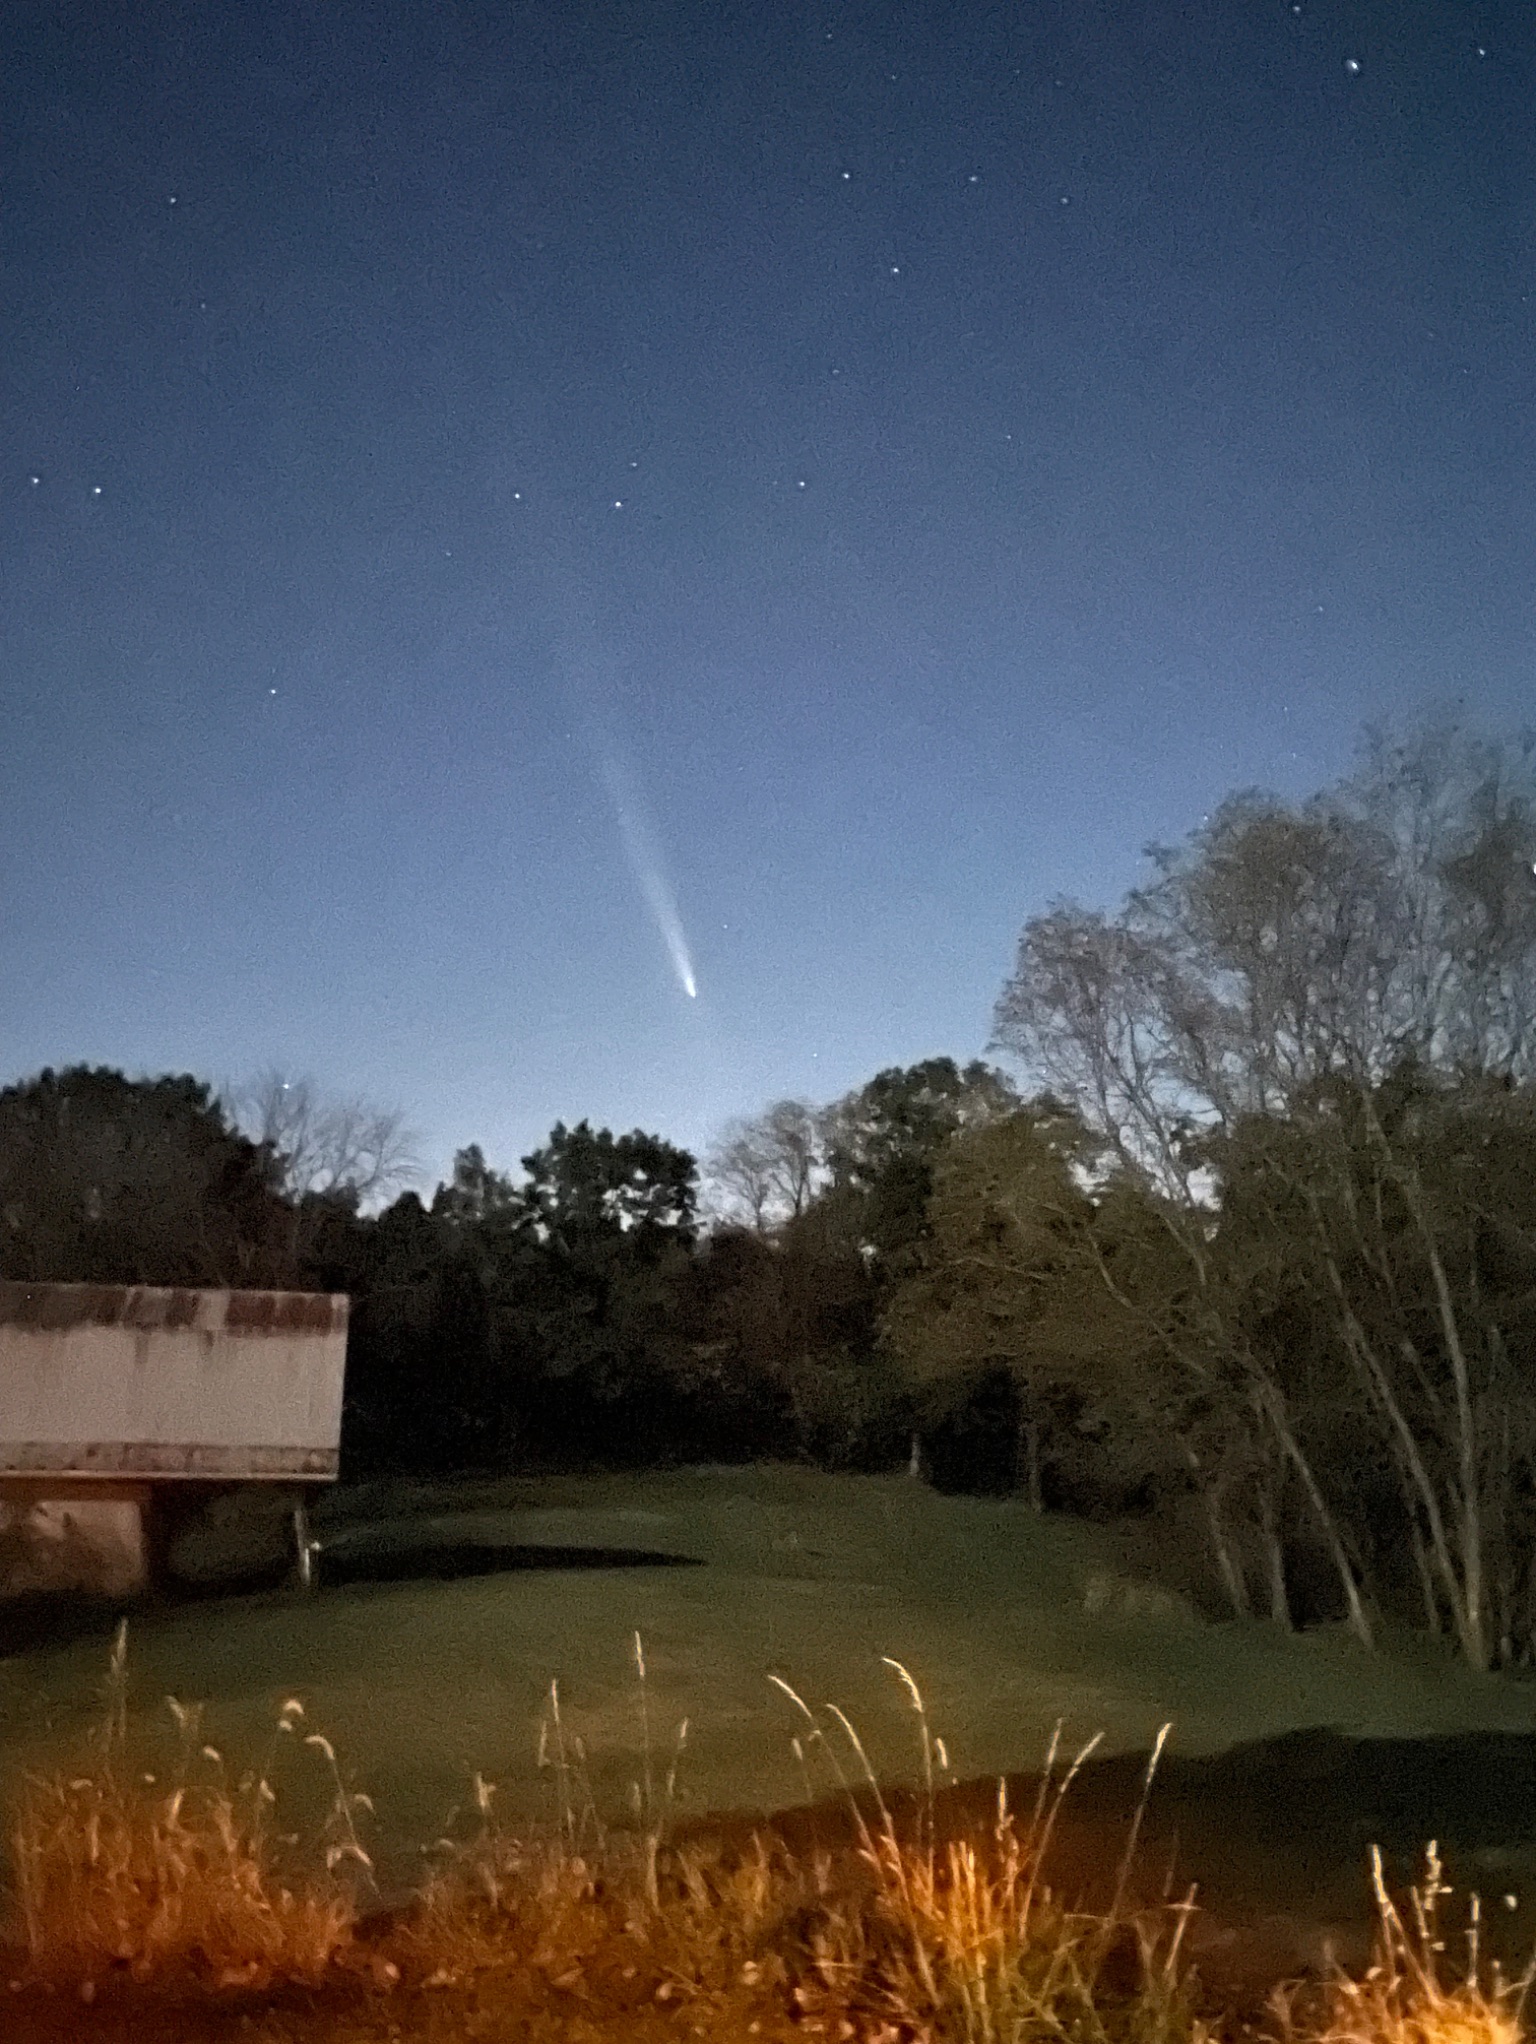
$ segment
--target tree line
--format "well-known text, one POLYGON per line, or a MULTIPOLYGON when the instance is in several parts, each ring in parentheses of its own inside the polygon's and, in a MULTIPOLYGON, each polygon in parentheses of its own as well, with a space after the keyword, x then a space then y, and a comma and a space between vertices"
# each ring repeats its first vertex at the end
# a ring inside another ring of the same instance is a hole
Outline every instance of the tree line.
POLYGON ((105 1071, 48 1072, 0 1094, 0 1271, 11 1277, 322 1286, 354 1296, 343 1453, 352 1472, 416 1472, 797 1455, 831 1468, 915 1467, 950 1487, 1019 1491, 1032 1506, 1194 1521, 1227 1608, 1288 1623, 1336 1617, 1367 1641, 1392 1624, 1443 1634, 1477 1668, 1529 1663, 1536 1630, 1536 746, 1439 727, 1370 737, 1347 778, 1303 802, 1234 794, 1177 846, 1152 848, 1151 877, 1111 914, 1060 901, 1027 921, 995 1014, 994 1064, 937 1058, 884 1072, 829 1106, 784 1100, 724 1131, 702 1164, 658 1135, 557 1126, 514 1175, 467 1148, 429 1201, 397 1187, 405 1150, 398 1120, 270 1081, 239 1109, 188 1077, 135 1082, 105 1071))

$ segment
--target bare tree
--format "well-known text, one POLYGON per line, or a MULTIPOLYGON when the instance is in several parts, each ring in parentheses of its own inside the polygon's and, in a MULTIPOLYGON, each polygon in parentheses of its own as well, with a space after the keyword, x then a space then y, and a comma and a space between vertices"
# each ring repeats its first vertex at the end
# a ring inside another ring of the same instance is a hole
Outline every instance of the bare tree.
POLYGON ((1536 740, 1495 746, 1450 725, 1395 739, 1371 733, 1357 774, 1299 807, 1253 792, 1231 798, 1181 846, 1150 848, 1157 876, 1112 917, 1060 902, 1025 926, 1016 970, 997 1005, 997 1042, 1173 1192, 1188 1193, 1192 1132, 1230 1127, 1241 1115, 1283 1111, 1326 1078, 1378 1083, 1408 1055, 1433 1072, 1494 1074, 1522 1083, 1536 1076, 1536 740))
POLYGON ((1311 1337, 1335 1382, 1348 1388, 1375 1435, 1377 1463, 1397 1486, 1403 1530, 1431 1629, 1448 1631, 1473 1666, 1530 1658, 1533 1648, 1532 1570, 1536 1533, 1528 1503, 1536 1476, 1536 1396, 1520 1363, 1529 1346, 1536 1281, 1536 1206, 1527 1162, 1536 1132, 1536 1097, 1495 1080, 1449 1082, 1407 1064, 1379 1089, 1330 1090, 1310 1113, 1253 1122, 1237 1132, 1224 1171, 1224 1227, 1272 1298, 1303 1293, 1311 1337))
POLYGON ((251 1139, 268 1146, 280 1166, 282 1190, 295 1204, 316 1199, 345 1199, 363 1208, 383 1203, 415 1179, 418 1169, 413 1140, 402 1114, 351 1096, 328 1101, 310 1078, 287 1079, 277 1069, 268 1069, 234 1098, 234 1112, 251 1139))
POLYGON ((1398 734, 1378 729, 1368 733, 1361 769, 1341 790, 1343 802, 1389 845, 1398 889, 1398 956, 1391 986, 1392 1039, 1431 1070, 1495 1074, 1525 1083, 1536 1074, 1536 733, 1505 742, 1485 740, 1450 722, 1398 734))
POLYGON ((766 1232, 802 1215, 826 1179, 826 1112, 801 1101, 786 1099, 776 1103, 757 1116, 729 1123, 705 1160, 705 1181, 712 1210, 720 1219, 745 1223, 758 1232, 766 1232))

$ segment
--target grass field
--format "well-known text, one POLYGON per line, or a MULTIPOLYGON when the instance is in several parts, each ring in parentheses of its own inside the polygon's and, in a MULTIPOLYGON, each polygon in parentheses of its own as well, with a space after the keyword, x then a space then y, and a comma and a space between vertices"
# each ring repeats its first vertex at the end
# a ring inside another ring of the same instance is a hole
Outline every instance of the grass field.
POLYGON ((1531 1908, 1512 1894, 1480 1963, 1377 1892, 1374 1971, 1363 1843, 1396 1824, 1394 1887, 1431 1834, 1479 1848, 1497 1894, 1535 1871, 1536 1685, 1473 1676, 1421 1643, 1370 1656, 1337 1631, 1294 1638, 1261 1624, 1210 1623, 1135 1561, 1136 1537, 981 1501, 947 1500, 906 1479, 837 1479, 793 1469, 700 1469, 659 1475, 333 1493, 317 1516, 323 1579, 315 1590, 146 1607, 108 1679, 110 1631, 0 1659, 0 1772, 14 1857, 0 1956, 5 2035, 21 2044, 228 2044, 453 2044, 518 2036, 530 2044, 782 2044, 820 2036, 855 2044, 1240 2044, 1524 2044, 1519 1994, 1499 1984, 1528 1957, 1531 1908), (1017 1780, 1005 1819, 990 1777, 1035 1769, 1059 1719, 1065 1752, 1097 1733, 1101 1752, 1055 1815, 1017 1780), (933 1793, 855 1808, 829 1794, 828 1753, 886 1783, 917 1785, 927 1732, 943 1740, 933 1793), (1146 1810, 1144 1752, 1171 1723, 1170 1745, 1146 1810), (549 1734, 554 1682, 570 1775, 555 1775, 549 1734), (684 1717, 690 1726, 675 1802, 663 1791, 684 1717), (596 1555, 612 1566, 532 1566, 537 1557, 596 1555), (771 1826, 690 1816, 772 1811, 771 1826), (455 1805, 458 1852, 434 1848, 455 1805))
MULTIPOLYGON (((499 1782, 499 1808, 514 1822, 552 1814, 550 1774, 535 1765, 539 1723, 557 1679, 568 1737, 583 1742, 597 1806, 618 1820, 643 1769, 643 1725, 632 1638, 643 1638, 653 1771, 660 1778, 679 1722, 690 1721, 677 1812, 776 1808, 805 1799, 805 1781, 789 1742, 803 1727, 773 1674, 813 1703, 836 1702, 859 1727, 882 1777, 911 1780, 918 1760, 912 1713, 882 1656, 898 1658, 919 1681, 957 1779, 1034 1767, 1058 1718, 1069 1741, 1100 1732, 1103 1752, 1143 1750, 1169 1720, 1174 1754, 1205 1754, 1305 1726, 1400 1738, 1447 1731, 1536 1729, 1536 1686, 1477 1676, 1428 1651, 1368 1654, 1339 1632, 1290 1637, 1265 1624, 1204 1623, 1184 1601, 1127 1571, 1124 1543, 1006 1502, 947 1499, 903 1478, 842 1478, 772 1467, 504 1483, 435 1494, 419 1487, 336 1493, 319 1512, 316 1529, 334 1556, 442 1541, 647 1551, 691 1559, 700 1566, 517 1571, 451 1580, 360 1584, 149 1611, 131 1630, 129 1687, 148 1739, 167 1721, 163 1697, 207 1700, 207 1731, 231 1754, 256 1752, 290 1695, 334 1741, 349 1783, 367 1790, 377 1809, 376 1847, 387 1886, 411 1880, 418 1850, 468 1798, 475 1769, 499 1782)), ((98 1706, 104 1639, 0 1661, 0 1769, 9 1777, 56 1754, 98 1706)))

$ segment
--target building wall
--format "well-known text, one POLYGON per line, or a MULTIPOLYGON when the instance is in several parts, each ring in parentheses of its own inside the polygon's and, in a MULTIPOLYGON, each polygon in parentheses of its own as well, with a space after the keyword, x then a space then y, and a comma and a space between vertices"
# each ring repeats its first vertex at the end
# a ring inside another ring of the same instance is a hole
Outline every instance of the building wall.
POLYGON ((147 1587, 149 1568, 145 1504, 127 1497, 90 1498, 0 1495, 0 1596, 23 1597, 76 1592, 116 1598, 133 1595, 147 1587))
POLYGON ((62 1476, 263 1479, 334 1477, 337 1470, 348 1304, 343 1295, 80 1286, 34 1286, 0 1283, 0 1476, 62 1476))

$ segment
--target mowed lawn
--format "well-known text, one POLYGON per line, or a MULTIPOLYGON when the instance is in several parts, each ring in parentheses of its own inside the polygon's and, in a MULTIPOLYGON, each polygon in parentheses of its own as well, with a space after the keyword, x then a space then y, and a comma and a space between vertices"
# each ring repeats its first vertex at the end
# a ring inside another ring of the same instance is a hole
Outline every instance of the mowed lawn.
MULTIPOLYGON (((373 1797, 382 1862, 399 1881, 480 1771, 498 1783, 498 1807, 517 1823, 553 1815, 553 1776, 538 1767, 539 1727, 557 1679, 567 1741, 583 1747, 595 1802, 607 1819, 621 1819, 644 1768, 642 1707, 632 1636, 643 1638, 654 1780, 666 1777, 679 1723, 690 1724, 678 1780, 677 1814, 789 1805, 807 1793, 790 1740, 807 1727, 769 1677, 777 1674, 814 1705, 836 1702, 858 1727, 882 1776, 913 1780, 919 1755, 912 1709, 883 1655, 901 1660, 919 1684, 957 1779, 1035 1767, 1059 1718, 1071 1743, 1101 1732, 1104 1752, 1143 1749, 1170 1719, 1175 1750, 1193 1755, 1312 1725, 1393 1737, 1448 1731, 1536 1729, 1536 1685, 1475 1676, 1430 1650, 1369 1654, 1336 1630, 1292 1638, 1265 1624, 1205 1623, 1175 1597, 1138 1585, 1120 1543, 1066 1518, 1037 1519, 1017 1503, 947 1499, 906 1478, 836 1478, 797 1469, 706 1469, 658 1474, 482 1484, 460 1493, 386 1489, 334 1496, 318 1528, 337 1549, 443 1542, 641 1550, 690 1558, 701 1566, 512 1571, 452 1580, 362 1584, 148 1611, 130 1633, 130 1692, 149 1741, 168 1721, 164 1696, 207 1701, 203 1730, 236 1767, 260 1756, 285 1698, 302 1698, 309 1724, 333 1740, 348 1782, 373 1797)), ((98 1707, 106 1645, 101 1639, 0 1661, 0 1769, 58 1762, 98 1707)), ((279 1764, 296 1782, 320 1787, 320 1756, 297 1749, 279 1764)))

